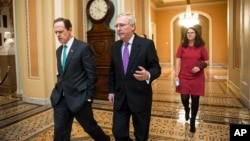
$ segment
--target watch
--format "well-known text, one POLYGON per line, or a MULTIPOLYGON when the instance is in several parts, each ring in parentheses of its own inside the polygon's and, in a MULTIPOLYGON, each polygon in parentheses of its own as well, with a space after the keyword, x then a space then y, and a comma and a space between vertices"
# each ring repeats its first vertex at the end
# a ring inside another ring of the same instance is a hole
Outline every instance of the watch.
POLYGON ((100 23, 111 19, 108 19, 113 16, 114 11, 114 7, 112 2, 109 0, 89 0, 87 4, 87 10, 86 8, 87 12, 86 10, 87 14, 87 17, 94 23, 100 23))

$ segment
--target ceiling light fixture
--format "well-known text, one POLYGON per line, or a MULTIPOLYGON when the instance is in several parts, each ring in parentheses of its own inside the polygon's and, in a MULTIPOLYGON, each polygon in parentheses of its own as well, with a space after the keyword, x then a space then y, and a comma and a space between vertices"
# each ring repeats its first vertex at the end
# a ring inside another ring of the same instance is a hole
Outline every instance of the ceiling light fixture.
POLYGON ((191 10, 191 6, 188 4, 186 7, 186 12, 185 14, 181 14, 179 17, 179 25, 183 26, 187 28, 189 27, 193 27, 195 25, 199 24, 199 15, 196 13, 192 13, 191 10))

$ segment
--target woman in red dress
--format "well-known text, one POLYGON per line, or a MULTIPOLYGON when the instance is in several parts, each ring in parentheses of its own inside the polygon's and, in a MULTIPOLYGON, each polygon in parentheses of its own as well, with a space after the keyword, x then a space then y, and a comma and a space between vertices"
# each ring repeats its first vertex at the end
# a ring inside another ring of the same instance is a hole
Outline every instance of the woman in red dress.
POLYGON ((197 114, 199 107, 199 100, 200 96, 204 96, 205 86, 205 84, 204 67, 205 69, 208 63, 208 54, 203 40, 195 28, 191 27, 186 29, 186 33, 182 42, 177 51, 176 56, 176 68, 175 72, 176 72, 175 76, 176 86, 176 92, 180 93, 181 95, 181 100, 185 110, 185 118, 187 122, 190 119, 189 114, 190 110, 189 105, 189 100, 191 96, 191 111, 190 128, 190 132, 194 133, 196 130, 195 126, 195 122, 197 114))

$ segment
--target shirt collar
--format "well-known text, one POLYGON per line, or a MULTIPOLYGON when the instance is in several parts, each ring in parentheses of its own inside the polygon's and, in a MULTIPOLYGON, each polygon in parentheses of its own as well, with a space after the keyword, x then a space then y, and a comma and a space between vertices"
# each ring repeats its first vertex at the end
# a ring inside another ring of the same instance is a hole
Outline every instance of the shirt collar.
POLYGON ((74 40, 74 37, 71 37, 69 41, 65 44, 65 45, 70 48, 67 49, 71 48, 72 45, 74 40))
POLYGON ((133 34, 131 38, 130 38, 128 42, 131 46, 132 45, 135 35, 133 34))

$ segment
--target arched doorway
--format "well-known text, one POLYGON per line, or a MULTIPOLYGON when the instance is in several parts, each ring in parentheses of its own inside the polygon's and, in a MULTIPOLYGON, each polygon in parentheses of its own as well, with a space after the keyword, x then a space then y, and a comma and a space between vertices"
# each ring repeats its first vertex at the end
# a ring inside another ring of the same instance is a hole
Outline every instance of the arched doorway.
MULTIPOLYGON (((200 20, 199 27, 198 25, 202 37, 205 42, 205 45, 209 54, 209 56, 213 56, 211 55, 210 55, 212 48, 210 46, 212 41, 211 34, 212 34, 211 27, 212 25, 210 21, 211 21, 209 16, 208 15, 199 13, 199 22, 200 20)), ((172 40, 171 49, 171 64, 175 65, 175 54, 177 50, 179 45, 180 45, 182 39, 183 29, 179 24, 178 21, 179 23, 178 14, 177 16, 173 18, 172 27, 173 27, 171 33, 172 40)), ((210 60, 212 60, 211 57, 210 60)))

